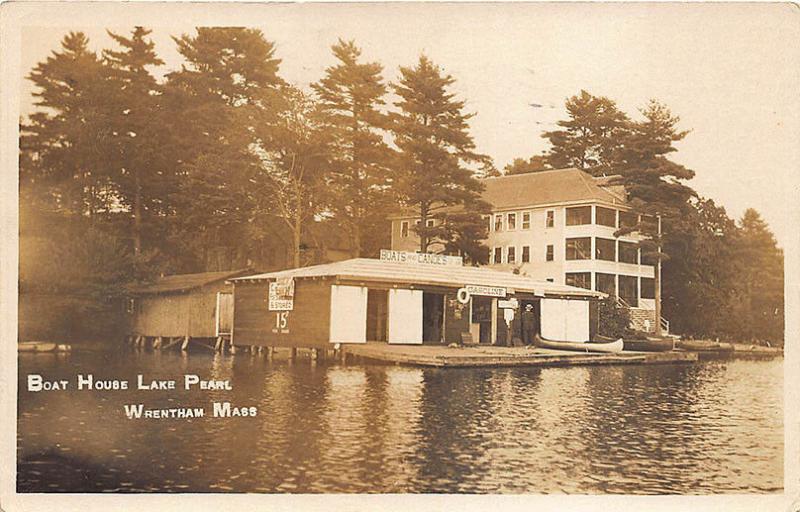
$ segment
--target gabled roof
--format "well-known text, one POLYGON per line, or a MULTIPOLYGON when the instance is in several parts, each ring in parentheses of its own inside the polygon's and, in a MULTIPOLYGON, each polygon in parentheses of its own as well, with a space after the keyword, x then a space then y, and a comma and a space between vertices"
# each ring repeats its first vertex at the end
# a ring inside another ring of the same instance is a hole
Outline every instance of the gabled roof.
MULTIPOLYGON (((612 185, 612 176, 597 178, 576 168, 565 168, 480 179, 485 188, 481 195, 482 199, 489 203, 493 211, 517 208, 528 208, 561 204, 598 202, 614 205, 625 205, 624 188, 620 185, 612 185)), ((412 208, 406 208, 388 217, 391 219, 413 217, 419 214, 412 208)), ((457 209, 454 207, 441 210, 446 211, 457 209)))
POLYGON ((563 203, 590 201, 596 201, 614 204, 624 204, 622 198, 601 186, 602 181, 599 182, 589 174, 576 168, 568 168, 489 178, 482 180, 486 188, 481 197, 492 205, 493 209, 502 209, 522 207, 531 207, 563 203))
POLYGON ((234 271, 209 272, 188 274, 179 274, 160 277, 150 283, 145 283, 133 285, 129 287, 128 291, 134 294, 151 294, 177 292, 181 292, 199 288, 206 285, 236 277, 249 273, 251 269, 243 269, 234 271))
POLYGON ((602 293, 581 288, 536 280, 526 276, 481 267, 457 266, 445 266, 386 261, 364 258, 357 258, 333 263, 241 277, 230 279, 234 282, 270 280, 280 278, 336 277, 347 279, 387 282, 402 284, 433 285, 456 287, 471 285, 503 287, 519 292, 564 296, 601 297, 602 293))

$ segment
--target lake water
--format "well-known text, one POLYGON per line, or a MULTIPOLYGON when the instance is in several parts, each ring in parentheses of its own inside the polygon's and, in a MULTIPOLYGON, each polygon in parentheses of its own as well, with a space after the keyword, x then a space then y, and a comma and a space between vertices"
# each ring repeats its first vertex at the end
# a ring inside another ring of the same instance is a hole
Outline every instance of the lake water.
POLYGON ((783 489, 783 360, 719 360, 687 365, 482 369, 429 369, 380 365, 271 361, 247 355, 229 355, 122 352, 116 354, 77 352, 65 356, 43 355, 21 356, 18 425, 18 491, 27 492, 159 491, 166 492, 355 493, 776 493, 783 489), (180 379, 187 373, 231 382, 232 391, 105 391, 27 392, 25 378, 30 372, 69 380, 74 388, 77 373, 135 381, 137 373, 147 378, 180 379), (127 419, 122 405, 139 402, 150 408, 205 407, 207 417, 191 419, 127 419), (258 408, 257 417, 211 418, 214 400, 258 408))

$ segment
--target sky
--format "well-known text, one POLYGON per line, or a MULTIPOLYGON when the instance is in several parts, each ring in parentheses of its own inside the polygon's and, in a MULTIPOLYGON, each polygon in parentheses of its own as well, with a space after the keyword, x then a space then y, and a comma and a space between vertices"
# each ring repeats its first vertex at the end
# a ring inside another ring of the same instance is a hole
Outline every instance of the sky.
POLYGON ((701 196, 712 198, 736 219, 749 207, 759 210, 782 244, 797 231, 793 222, 800 166, 800 8, 787 4, 477 4, 279 4, 250 6, 187 4, 165 8, 156 4, 126 10, 122 3, 115 9, 97 8, 68 17, 75 23, 40 23, 29 17, 21 33, 21 113, 32 111, 31 85, 23 76, 57 47, 68 30, 84 30, 96 50, 113 46, 104 29, 127 33, 136 23, 147 26, 167 69, 179 68, 181 59, 170 36, 193 32, 195 25, 232 25, 259 28, 276 46, 276 56, 282 59, 280 74, 286 80, 301 87, 318 80, 334 61, 329 48, 338 38, 353 39, 362 48, 364 60, 381 62, 386 80, 395 80, 399 66, 413 65, 423 52, 455 79, 454 92, 476 116, 469 122, 478 150, 492 157, 499 170, 517 157, 527 158, 548 148, 541 134, 565 118, 564 101, 582 90, 614 99, 620 108, 634 118, 650 98, 660 100, 682 119, 678 128, 691 130, 672 158, 697 173, 689 183, 701 196))

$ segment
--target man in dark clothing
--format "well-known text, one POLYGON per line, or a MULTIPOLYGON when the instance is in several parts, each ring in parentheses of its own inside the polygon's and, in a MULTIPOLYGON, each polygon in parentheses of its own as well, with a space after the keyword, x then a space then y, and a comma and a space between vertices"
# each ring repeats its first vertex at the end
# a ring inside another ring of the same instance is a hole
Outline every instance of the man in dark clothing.
POLYGON ((532 345, 537 329, 537 319, 531 304, 527 304, 524 311, 521 316, 522 338, 524 345, 532 345))

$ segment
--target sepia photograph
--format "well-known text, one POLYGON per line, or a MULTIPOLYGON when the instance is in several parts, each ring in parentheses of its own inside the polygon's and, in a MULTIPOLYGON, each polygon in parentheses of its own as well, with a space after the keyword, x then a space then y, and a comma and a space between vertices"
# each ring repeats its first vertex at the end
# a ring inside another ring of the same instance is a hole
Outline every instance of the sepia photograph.
MULTIPOLYGON (((796 386, 791 340, 796 331, 800 111, 800 10, 790 3, 81 3, 10 2, 2 5, 3 164, 3 414, 3 510, 40 510, 27 497, 60 509, 53 496, 169 494, 185 505, 196 495, 286 497, 294 510, 310 508, 306 495, 397 495, 557 497, 708 497, 713 510, 798 510, 796 386)), ((662 510, 689 510, 692 502, 659 502, 662 510)), ((385 502, 354 501, 350 510, 380 508, 385 502)), ((570 511, 569 500, 543 506, 570 511)))

